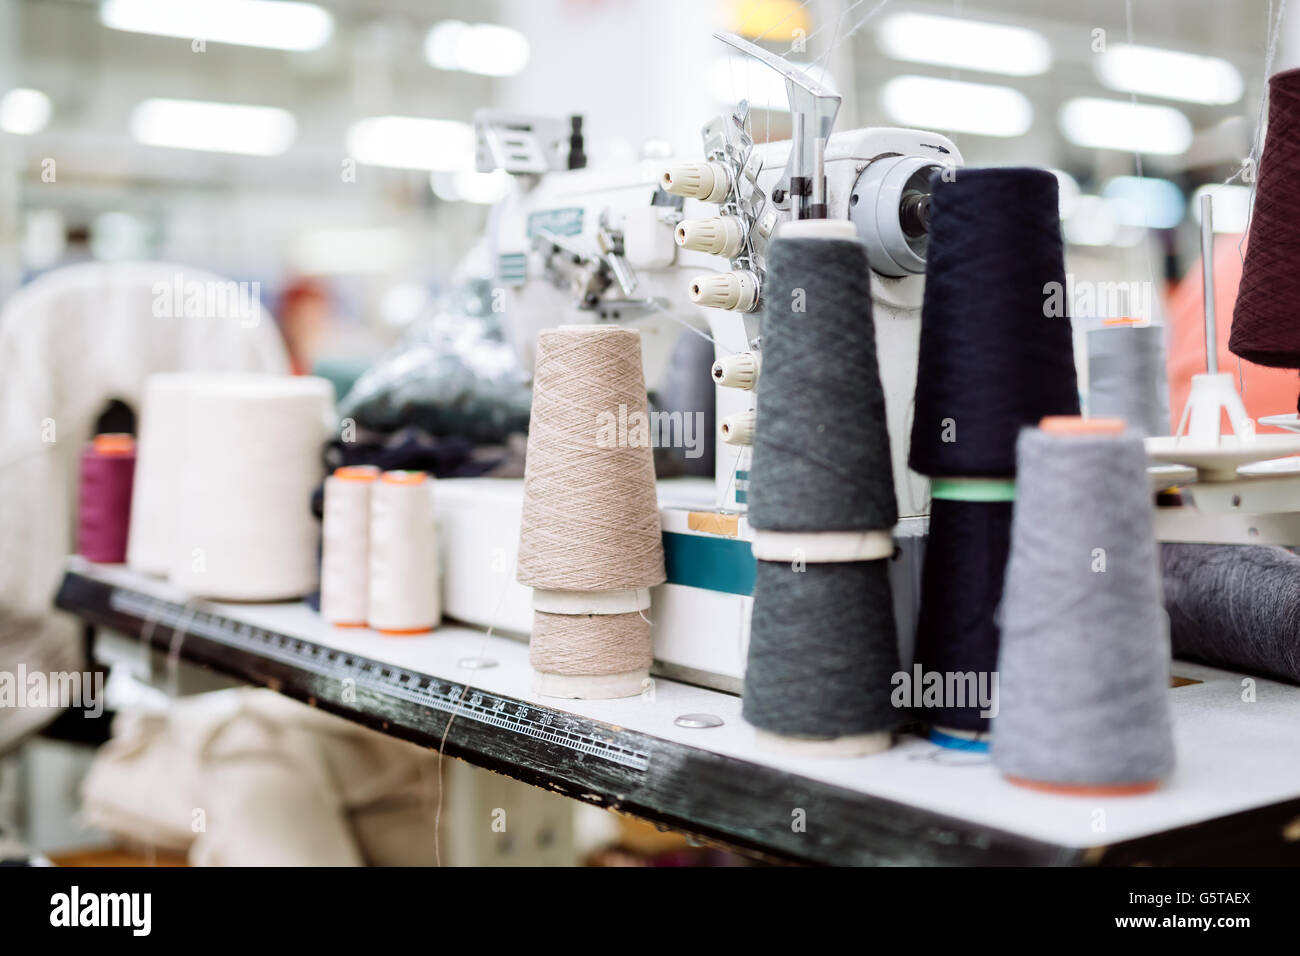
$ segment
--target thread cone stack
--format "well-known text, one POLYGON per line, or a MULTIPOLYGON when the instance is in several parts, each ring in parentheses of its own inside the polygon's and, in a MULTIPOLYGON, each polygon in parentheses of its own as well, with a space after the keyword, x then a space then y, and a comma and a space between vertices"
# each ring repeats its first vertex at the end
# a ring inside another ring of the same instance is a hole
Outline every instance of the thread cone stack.
POLYGON ((598 326, 567 326, 541 332, 538 336, 517 579, 534 590, 534 627, 529 651, 540 693, 550 696, 589 698, 634 696, 645 688, 652 656, 648 589, 666 580, 639 333, 630 330, 598 326))
MULTIPOLYGON (((931 522, 925 557, 914 664, 947 682, 959 676, 988 687, 997 661, 999 631, 996 618, 1010 538, 1016 471, 1015 443, 1020 428, 1050 414, 1079 414, 1070 317, 1052 305, 1064 300, 1066 284, 1056 176, 1042 169, 958 169, 953 176, 936 174, 932 182, 931 222, 914 417, 909 458, 911 468, 931 477, 931 522)), ((989 722, 985 705, 954 696, 920 715, 936 729, 931 739, 947 746, 984 748, 989 722)))
POLYGON ((749 515, 757 567, 743 706, 745 719, 762 732, 761 742, 779 749, 826 756, 865 754, 888 747, 899 715, 890 702, 890 681, 898 669, 897 641, 888 571, 897 512, 883 392, 876 357, 867 256, 850 223, 822 220, 787 223, 771 247, 763 323, 763 372, 759 384, 749 515))

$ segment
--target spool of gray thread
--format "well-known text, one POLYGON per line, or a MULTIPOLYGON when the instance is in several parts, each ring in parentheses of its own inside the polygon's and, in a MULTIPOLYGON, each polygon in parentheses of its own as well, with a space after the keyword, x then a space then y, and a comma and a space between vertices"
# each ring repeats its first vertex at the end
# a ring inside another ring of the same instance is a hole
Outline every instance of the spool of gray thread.
POLYGON ((1187 657, 1224 668, 1262 674, 1300 685, 1300 556, 1280 547, 1170 543, 1162 546, 1165 604, 1169 615, 1173 651, 1176 656, 1187 657))
POLYGON ((1089 366, 1087 408, 1090 417, 1121 417, 1147 436, 1167 435, 1171 432, 1166 375, 1165 325, 1115 326, 1092 329, 1086 335, 1089 366))
POLYGON ((750 641, 744 688, 743 717, 752 725, 776 734, 817 740, 890 731, 900 723, 900 713, 891 705, 892 677, 899 670, 888 559, 872 561, 812 564, 798 572, 785 562, 757 561, 754 607, 750 641))
MULTIPOLYGON (((757 428, 751 479, 749 519, 756 530, 781 532, 888 531, 898 521, 883 393, 876 355, 869 266, 865 249, 855 238, 792 238, 785 232, 772 243, 762 329, 764 366, 757 394, 757 428)), ((866 561, 810 561, 802 568, 783 561, 758 560, 742 715, 756 728, 789 738, 823 741, 886 733, 901 721, 891 702, 891 677, 899 668, 888 558, 866 561)))
POLYGON ((1011 550, 1002 605, 1002 640, 999 661, 999 712, 993 720, 991 752, 994 763, 1004 775, 1031 782, 1069 786, 1098 786, 1150 783, 1169 775, 1175 760, 1168 700, 1169 650, 1142 437, 1131 428, 1122 435, 1059 435, 1025 428, 1018 441, 1018 484, 1011 550))
POLYGON ((888 530, 898 521, 884 393, 879 373, 870 283, 871 272, 865 247, 855 239, 782 238, 782 234, 771 245, 762 325, 763 367, 757 390, 757 420, 749 494, 749 520, 754 529, 805 532, 888 530))

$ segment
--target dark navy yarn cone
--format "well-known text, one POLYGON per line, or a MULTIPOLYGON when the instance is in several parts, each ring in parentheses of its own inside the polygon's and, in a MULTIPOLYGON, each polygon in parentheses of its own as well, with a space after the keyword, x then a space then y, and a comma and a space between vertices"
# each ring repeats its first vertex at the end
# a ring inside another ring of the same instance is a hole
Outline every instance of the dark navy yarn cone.
POLYGON ((936 174, 932 183, 931 224, 909 465, 917 472, 931 476, 1014 476, 1017 434, 1022 426, 1036 425, 1044 415, 1080 413, 1070 320, 1066 311, 1065 273, 1056 177, 1046 170, 1013 168, 957 169, 951 182, 936 174))
MULTIPOLYGON (((975 502, 935 499, 931 503, 930 534, 923 566, 921 607, 918 618, 915 659, 925 670, 948 674, 975 675, 975 684, 961 683, 961 687, 978 687, 979 675, 994 671, 999 640, 997 613, 1002 597, 1006 564, 1009 552, 1013 512, 1012 502, 975 502)), ((982 706, 968 695, 966 700, 948 702, 915 715, 933 725, 973 732, 987 731, 990 721, 981 715, 982 706)))

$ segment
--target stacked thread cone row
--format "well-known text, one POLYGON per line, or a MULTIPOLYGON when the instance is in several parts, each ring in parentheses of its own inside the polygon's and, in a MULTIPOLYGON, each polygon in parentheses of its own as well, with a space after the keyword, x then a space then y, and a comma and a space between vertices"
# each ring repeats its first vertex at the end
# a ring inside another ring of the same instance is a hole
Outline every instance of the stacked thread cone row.
POLYGON ((433 481, 423 472, 399 471, 382 473, 371 465, 339 468, 325 481, 321 587, 321 617, 337 626, 367 626, 388 634, 422 633, 435 627, 440 617, 437 540, 434 520, 433 481))
POLYGON ((543 331, 538 337, 527 457, 517 579, 534 590, 534 622, 529 651, 540 694, 565 697, 623 697, 642 692, 652 659, 648 588, 665 581, 664 556, 655 484, 652 446, 637 439, 644 431, 618 428, 618 423, 649 412, 638 332, 602 326, 570 326, 543 331))
POLYGON ((743 705, 744 718, 755 727, 783 738, 844 743, 852 753, 886 747, 899 715, 890 702, 890 681, 899 666, 888 567, 897 515, 883 393, 877 363, 867 255, 848 224, 813 221, 788 224, 770 248, 768 279, 762 324, 764 375, 759 379, 749 515, 758 559, 743 705))

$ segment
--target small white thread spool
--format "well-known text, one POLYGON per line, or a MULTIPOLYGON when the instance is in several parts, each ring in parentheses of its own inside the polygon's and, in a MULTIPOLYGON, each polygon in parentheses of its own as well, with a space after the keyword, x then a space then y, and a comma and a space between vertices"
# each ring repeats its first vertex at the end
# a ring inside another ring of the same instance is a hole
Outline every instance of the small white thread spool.
POLYGON ((433 629, 440 619, 439 569, 434 512, 434 482, 422 471, 390 471, 382 474, 371 489, 369 584, 369 625, 376 630, 393 635, 422 633, 433 629))
POLYGON ((369 579, 371 503, 371 490, 381 471, 374 465, 340 467, 325 481, 323 515, 321 590, 321 616, 326 621, 339 627, 365 627, 369 619, 369 579))

